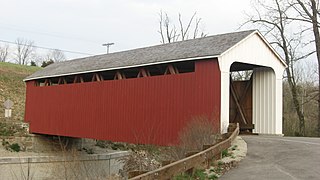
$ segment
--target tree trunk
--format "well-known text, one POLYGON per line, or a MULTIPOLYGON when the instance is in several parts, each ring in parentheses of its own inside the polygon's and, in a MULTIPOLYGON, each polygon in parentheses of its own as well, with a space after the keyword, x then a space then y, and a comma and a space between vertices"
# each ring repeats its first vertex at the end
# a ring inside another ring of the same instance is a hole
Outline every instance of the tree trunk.
MULTIPOLYGON (((317 14, 318 12, 316 4, 317 3, 313 0, 311 0, 312 15, 312 19, 313 31, 315 40, 316 50, 318 65, 318 93, 320 93, 320 38, 318 26, 317 14)), ((317 128, 318 136, 320 136, 320 95, 318 95, 318 126, 317 128)))
POLYGON ((294 107, 298 116, 299 122, 299 136, 305 136, 305 122, 304 113, 303 115, 302 111, 300 107, 300 104, 298 100, 297 86, 296 86, 290 70, 289 67, 286 70, 286 72, 288 79, 289 86, 291 90, 294 107))
POLYGON ((291 57, 290 56, 288 46, 285 35, 285 27, 283 23, 283 13, 280 8, 279 6, 279 2, 277 0, 276 2, 278 6, 279 17, 281 21, 279 30, 282 41, 283 49, 285 57, 285 60, 288 66, 286 69, 287 78, 288 80, 289 86, 291 90, 293 103, 294 103, 294 107, 298 116, 299 122, 299 136, 304 136, 305 134, 305 120, 304 115, 301 110, 299 101, 298 100, 298 96, 297 87, 294 76, 293 65, 292 66, 293 61, 291 57))

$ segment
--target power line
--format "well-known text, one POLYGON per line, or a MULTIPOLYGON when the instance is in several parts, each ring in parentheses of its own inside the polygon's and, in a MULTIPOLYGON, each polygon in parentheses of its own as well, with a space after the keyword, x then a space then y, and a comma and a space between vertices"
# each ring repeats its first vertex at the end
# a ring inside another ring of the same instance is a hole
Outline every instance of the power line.
MULTIPOLYGON (((68 53, 76 54, 87 55, 92 55, 94 54, 85 53, 76 51, 72 51, 60 49, 58 49, 58 50, 68 53)), ((32 45, 32 47, 43 49, 50 50, 57 50, 57 48, 52 48, 40 46, 32 45)), ((17 43, 15 42, 8 41, 0 39, 0 42, 9 43, 9 44, 13 44, 17 45, 17 43)))
POLYGON ((12 30, 20 32, 22 32, 36 34, 45 36, 49 36, 63 39, 71 39, 79 41, 87 42, 95 44, 99 43, 94 41, 84 39, 82 38, 71 37, 65 36, 49 33, 36 31, 27 30, 17 29, 19 28, 6 27, 2 25, 1 24, 0 22, 0 28, 12 30))

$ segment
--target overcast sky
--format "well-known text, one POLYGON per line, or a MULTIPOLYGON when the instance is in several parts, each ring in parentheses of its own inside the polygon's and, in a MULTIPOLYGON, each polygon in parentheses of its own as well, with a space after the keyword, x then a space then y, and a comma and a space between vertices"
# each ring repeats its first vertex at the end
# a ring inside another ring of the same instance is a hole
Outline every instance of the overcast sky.
MULTIPOLYGON (((158 32, 159 26, 159 14, 160 10, 167 12, 174 22, 178 16, 178 12, 182 14, 182 18, 187 21, 195 11, 198 17, 202 18, 202 27, 208 35, 237 31, 240 25, 245 19, 244 11, 250 11, 250 0, 233 1, 219 0, 121 0, 114 1, 106 0, 0 0, 1 7, 0 16, 0 40, 10 41, 14 42, 18 38, 22 38, 33 40, 36 45, 47 47, 93 54, 100 54, 105 53, 106 49, 100 44, 110 42, 116 43, 109 51, 113 52, 160 44, 160 37, 158 32)), ((84 56, 79 54, 67 54, 68 59, 84 56)))

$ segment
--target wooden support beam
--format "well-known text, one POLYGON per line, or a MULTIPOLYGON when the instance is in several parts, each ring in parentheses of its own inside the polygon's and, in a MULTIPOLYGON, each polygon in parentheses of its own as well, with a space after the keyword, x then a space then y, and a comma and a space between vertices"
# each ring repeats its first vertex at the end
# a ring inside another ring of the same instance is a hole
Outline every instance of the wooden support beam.
POLYGON ((164 75, 171 74, 179 74, 179 72, 177 68, 171 64, 169 64, 166 69, 164 75))
POLYGON ((114 80, 117 80, 126 79, 125 74, 119 71, 116 71, 114 78, 114 80))
POLYGON ((148 70, 144 68, 140 68, 139 72, 137 76, 138 78, 141 77, 147 77, 151 76, 149 71, 148 70))
POLYGON ((82 76, 78 75, 76 75, 74 79, 73 83, 83 83, 84 81, 82 76))
POLYGON ((40 86, 40 82, 36 80, 35 82, 34 80, 34 85, 36 86, 40 86))
POLYGON ((102 75, 100 74, 99 73, 100 80, 103 81, 104 81, 104 79, 102 75))
POLYGON ((77 83, 78 79, 78 76, 75 76, 74 79, 73 83, 77 83))
POLYGON ((94 73, 91 80, 92 82, 95 81, 101 81, 101 77, 98 73, 94 73))
POLYGON ((67 84, 67 83, 64 77, 59 77, 58 83, 59 85, 62 84, 67 84))
POLYGON ((45 79, 44 86, 51 86, 52 84, 51 80, 49 79, 45 79))

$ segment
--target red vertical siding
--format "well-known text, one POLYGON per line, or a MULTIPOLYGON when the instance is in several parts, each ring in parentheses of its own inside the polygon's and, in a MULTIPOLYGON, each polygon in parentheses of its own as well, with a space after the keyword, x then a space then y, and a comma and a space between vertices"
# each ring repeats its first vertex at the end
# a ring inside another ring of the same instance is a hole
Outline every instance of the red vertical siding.
POLYGON ((195 63, 195 72, 172 75, 155 76, 122 80, 116 80, 52 86, 36 87, 33 81, 27 82, 27 91, 25 120, 30 123, 30 131, 34 133, 100 139, 137 143, 150 143, 162 145, 173 144, 177 142, 178 132, 192 117, 201 115, 210 116, 214 115, 217 117, 214 124, 218 130, 220 126, 220 73, 217 60, 202 60, 195 63))

